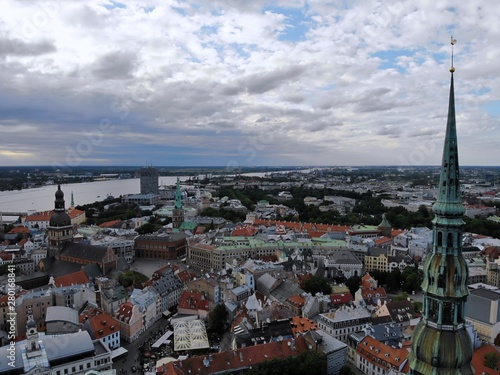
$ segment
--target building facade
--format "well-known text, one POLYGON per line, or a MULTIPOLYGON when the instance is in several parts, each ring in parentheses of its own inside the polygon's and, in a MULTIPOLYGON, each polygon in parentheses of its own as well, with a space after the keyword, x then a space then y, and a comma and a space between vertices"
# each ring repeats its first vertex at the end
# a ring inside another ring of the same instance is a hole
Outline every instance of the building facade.
POLYGON ((158 179, 159 175, 157 169, 153 167, 145 167, 140 170, 140 194, 144 195, 145 194, 150 194, 159 195, 159 183, 158 179))
POLYGON ((185 256, 186 252, 187 240, 186 241, 187 236, 183 233, 159 233, 155 234, 149 234, 136 237, 134 241, 135 255, 138 258, 161 259, 176 259, 185 256))

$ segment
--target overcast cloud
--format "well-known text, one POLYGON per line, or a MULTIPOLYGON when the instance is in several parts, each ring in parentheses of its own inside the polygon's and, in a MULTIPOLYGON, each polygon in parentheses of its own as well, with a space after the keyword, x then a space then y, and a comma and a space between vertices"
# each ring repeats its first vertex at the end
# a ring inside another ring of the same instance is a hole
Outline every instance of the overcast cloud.
POLYGON ((460 157, 461 165, 497 165, 500 158, 500 43, 500 2, 475 0, 465 2, 447 1, 304 0, 260 1, 237 0, 135 1, 38 1, 2 0, 0 10, 0 165, 178 165, 256 166, 261 165, 439 165, 447 113, 450 76, 451 35, 455 36, 455 91, 460 157))

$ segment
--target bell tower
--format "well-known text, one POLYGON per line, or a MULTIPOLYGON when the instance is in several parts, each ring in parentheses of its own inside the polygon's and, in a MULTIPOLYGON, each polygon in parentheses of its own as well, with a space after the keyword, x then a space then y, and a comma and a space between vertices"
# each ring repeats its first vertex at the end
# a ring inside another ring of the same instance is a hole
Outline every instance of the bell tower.
MULTIPOLYGON (((432 209, 435 214, 433 221, 433 241, 432 252, 426 259, 423 270, 424 276, 422 287, 424 296, 421 321, 417 325, 412 336, 412 350, 408 356, 412 375, 428 375, 432 374, 449 375, 470 375, 475 374, 471 365, 473 346, 465 325, 465 306, 468 294, 468 266, 462 254, 462 241, 464 222, 462 218, 466 211, 461 201, 455 112, 453 52, 452 59, 448 115, 437 200, 432 209)), ((452 37, 452 46, 457 42, 452 37)))

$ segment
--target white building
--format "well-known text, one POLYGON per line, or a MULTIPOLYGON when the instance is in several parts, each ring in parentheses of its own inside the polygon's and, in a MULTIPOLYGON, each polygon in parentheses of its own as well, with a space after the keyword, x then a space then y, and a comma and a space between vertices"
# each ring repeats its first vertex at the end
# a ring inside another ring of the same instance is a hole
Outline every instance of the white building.
POLYGON ((337 309, 337 310, 322 314, 319 315, 317 320, 318 328, 333 337, 341 341, 347 342, 348 334, 362 330, 367 323, 371 322, 371 314, 365 307, 355 304, 350 305, 344 305, 337 309))

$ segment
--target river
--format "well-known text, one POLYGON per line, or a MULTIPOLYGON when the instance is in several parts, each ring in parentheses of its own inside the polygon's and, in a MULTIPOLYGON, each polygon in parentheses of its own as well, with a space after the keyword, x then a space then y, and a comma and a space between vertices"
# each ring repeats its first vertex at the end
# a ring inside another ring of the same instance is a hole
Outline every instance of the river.
MULTIPOLYGON (((104 200, 109 195, 116 197, 128 194, 138 194, 140 191, 140 179, 134 179, 112 180, 67 184, 60 185, 64 194, 66 208, 70 206, 72 192, 75 205, 82 205, 104 200)), ((57 185, 51 185, 42 187, 13 191, 4 191, 0 192, 0 213, 5 212, 35 212, 53 210, 54 208, 55 193, 57 190, 57 185)), ((177 178, 176 176, 161 176, 159 179, 159 185, 175 185, 177 178)), ((257 172, 243 174, 246 176, 262 177, 267 173, 257 172)), ((287 171, 281 171, 276 173, 299 172, 303 172, 308 173, 310 169, 287 171)), ((188 176, 179 176, 181 182, 191 178, 188 176)))
MULTIPOLYGON (((69 184, 65 184, 61 185, 61 189, 64 193, 66 207, 69 207, 71 200, 72 191, 75 205, 81 205, 103 200, 109 195, 116 197, 128 194, 138 194, 140 191, 140 179, 111 180, 69 184)), ((0 192, 0 212, 18 212, 45 211, 54 209, 55 192, 57 191, 57 185, 49 185, 43 187, 19 190, 17 191, 6 191, 0 192)), ((173 176, 163 176, 159 178, 159 185, 175 185, 177 177, 173 176)), ((178 177, 182 182, 190 177, 178 177)))

